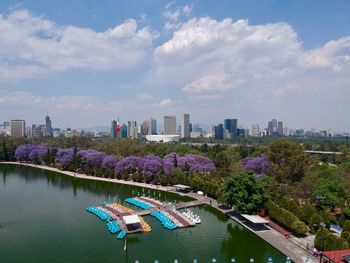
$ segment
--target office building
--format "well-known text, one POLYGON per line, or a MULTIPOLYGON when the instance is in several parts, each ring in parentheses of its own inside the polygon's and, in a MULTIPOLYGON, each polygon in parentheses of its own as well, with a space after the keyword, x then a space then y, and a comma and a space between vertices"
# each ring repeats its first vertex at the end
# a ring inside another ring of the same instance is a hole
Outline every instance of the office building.
POLYGON ((52 131, 53 133, 52 128, 52 122, 49 116, 46 116, 45 119, 45 123, 47 131, 47 137, 52 137, 52 131))
POLYGON ((3 122, 2 126, 1 124, 0 127, 0 135, 10 136, 11 132, 11 127, 10 122, 3 122))
POLYGON ((164 116, 164 134, 167 135, 175 135, 176 133, 176 117, 174 116, 164 116))
POLYGON ((123 138, 127 138, 128 136, 128 127, 124 122, 121 127, 121 137, 123 138))
POLYGON ((217 124, 219 125, 215 126, 215 133, 214 138, 218 140, 223 140, 224 136, 224 131, 223 124, 217 124))
POLYGON ((117 123, 117 121, 113 120, 111 123, 111 137, 113 140, 117 140, 118 138, 117 123))
POLYGON ((277 129, 277 133, 279 136, 283 136, 284 134, 283 127, 283 123, 284 122, 280 121, 278 123, 277 129))
POLYGON ((40 138, 49 137, 48 132, 47 126, 45 125, 39 125, 33 124, 28 134, 29 137, 36 138, 40 138))
POLYGON ((127 135, 128 137, 133 139, 137 139, 137 122, 135 121, 128 121, 128 126, 127 135))
MULTIPOLYGON (((276 119, 272 119, 274 120, 268 122, 268 125, 267 132, 269 136, 277 136, 279 135, 278 130, 278 123, 276 119)), ((282 126, 282 134, 283 132, 283 124, 282 126)))
POLYGON ((225 119, 224 122, 224 129, 225 139, 230 139, 237 135, 237 126, 238 122, 237 119, 225 119))
POLYGON ((255 124, 251 126, 251 131, 250 133, 252 137, 260 137, 260 132, 259 125, 255 124))
POLYGON ((150 118, 151 122, 151 134, 153 135, 157 135, 157 120, 152 118, 150 118))
POLYGON ((25 125, 25 121, 23 120, 11 120, 10 124, 11 128, 11 136, 14 137, 25 137, 26 128, 25 125))
POLYGON ((190 136, 190 115, 188 114, 183 114, 182 118, 181 127, 181 137, 184 138, 189 138, 190 136))

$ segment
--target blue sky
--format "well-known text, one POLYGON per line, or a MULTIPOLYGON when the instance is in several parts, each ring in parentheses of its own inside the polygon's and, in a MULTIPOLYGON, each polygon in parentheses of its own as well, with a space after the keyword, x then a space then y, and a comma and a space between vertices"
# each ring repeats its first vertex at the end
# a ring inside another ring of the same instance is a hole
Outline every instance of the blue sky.
POLYGON ((212 1, 208 0, 186 1, 65 1, 25 1, 21 2, 2 0, 0 7, 0 122, 15 118, 25 118, 29 124, 41 122, 47 110, 51 115, 55 126, 66 127, 76 127, 107 126, 110 120, 119 116, 122 121, 133 120, 141 121, 151 116, 162 122, 162 115, 178 115, 189 112, 193 123, 217 124, 226 118, 237 118, 244 127, 257 123, 264 128, 272 117, 281 120, 290 128, 301 128, 332 129, 338 131, 350 131, 350 124, 346 115, 350 110, 348 99, 350 94, 350 1, 212 1))

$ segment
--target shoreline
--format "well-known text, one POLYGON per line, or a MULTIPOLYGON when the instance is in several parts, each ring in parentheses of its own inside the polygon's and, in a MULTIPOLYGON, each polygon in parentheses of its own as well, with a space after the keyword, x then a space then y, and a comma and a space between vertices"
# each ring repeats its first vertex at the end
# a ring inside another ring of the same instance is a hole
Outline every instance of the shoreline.
MULTIPOLYGON (((105 178, 76 173, 68 171, 60 170, 56 168, 43 165, 38 165, 26 163, 16 162, 0 162, 0 166, 2 164, 18 165, 28 167, 36 168, 59 173, 65 175, 75 178, 114 183, 127 185, 139 187, 171 193, 176 194, 181 196, 193 198, 195 200, 200 200, 211 207, 222 213, 232 220, 236 223, 242 226, 266 242, 279 251, 283 254, 290 257, 295 263, 304 262, 304 260, 300 261, 306 253, 308 256, 308 251, 306 251, 289 239, 285 239, 283 235, 276 231, 270 228, 269 232, 274 236, 265 236, 263 230, 261 234, 259 231, 255 231, 236 218, 225 213, 229 211, 229 210, 226 211, 220 208, 217 200, 206 196, 199 195, 196 193, 183 193, 177 192, 173 186, 165 186, 142 183, 131 181, 126 181, 122 179, 117 179, 105 178), (281 243, 282 244, 286 245, 281 247, 281 243), (297 249, 298 253, 295 253, 297 249)), ((316 263, 315 258, 311 256, 309 263, 316 263)))
POLYGON ((14 162, 0 162, 0 164, 20 165, 23 166, 41 169, 49 171, 55 172, 75 178, 107 182, 121 184, 140 187, 155 190, 166 192, 174 193, 179 195, 181 196, 185 196, 193 198, 198 200, 199 199, 194 196, 190 196, 177 192, 173 186, 163 186, 137 182, 132 181, 128 181, 121 179, 116 179, 100 177, 92 176, 84 174, 77 173, 69 171, 61 170, 56 168, 43 165, 37 165, 28 163, 14 162))

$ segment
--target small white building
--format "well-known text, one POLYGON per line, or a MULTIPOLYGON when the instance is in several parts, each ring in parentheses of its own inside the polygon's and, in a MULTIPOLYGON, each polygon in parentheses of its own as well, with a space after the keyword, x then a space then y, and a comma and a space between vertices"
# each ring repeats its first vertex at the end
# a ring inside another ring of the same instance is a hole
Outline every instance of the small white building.
POLYGON ((180 135, 146 135, 146 139, 147 141, 158 142, 162 142, 166 143, 171 142, 178 142, 180 138, 180 135))

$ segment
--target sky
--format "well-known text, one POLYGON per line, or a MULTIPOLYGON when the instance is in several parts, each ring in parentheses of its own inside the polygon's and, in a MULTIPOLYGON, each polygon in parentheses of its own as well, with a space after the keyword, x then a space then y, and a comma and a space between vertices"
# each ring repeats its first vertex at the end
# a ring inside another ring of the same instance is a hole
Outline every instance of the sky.
POLYGON ((288 128, 321 129, 331 129, 335 131, 350 131, 349 113, 350 109, 350 1, 344 0, 325 1, 295 0, 223 0, 219 1, 207 0, 181 1, 131 0, 127 1, 105 0, 39 0, 15 1, 1 0, 0 5, 0 122, 15 119, 26 119, 27 125, 43 123, 47 112, 51 117, 54 127, 84 128, 110 125, 111 120, 119 118, 123 122, 134 120, 140 122, 152 116, 162 123, 164 115, 176 115, 179 121, 182 113, 190 113, 191 123, 219 124, 226 118, 237 118, 240 126, 247 127, 258 123, 263 129, 271 118, 281 120, 288 128))

